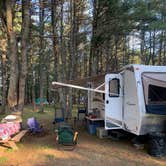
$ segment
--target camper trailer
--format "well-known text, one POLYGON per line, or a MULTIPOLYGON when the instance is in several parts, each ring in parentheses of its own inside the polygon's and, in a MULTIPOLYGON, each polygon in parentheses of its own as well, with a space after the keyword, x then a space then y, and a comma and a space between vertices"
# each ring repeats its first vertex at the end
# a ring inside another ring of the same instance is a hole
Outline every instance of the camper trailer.
POLYGON ((157 66, 135 65, 129 65, 124 68, 120 73, 116 74, 107 74, 105 77, 105 129, 109 130, 112 129, 122 129, 137 135, 143 135, 154 132, 166 132, 166 66, 157 66))
MULTIPOLYGON (((166 128, 166 66, 160 66, 138 65, 127 65, 121 72, 114 74, 105 74, 105 84, 101 84, 101 85, 94 89, 91 87, 84 87, 76 85, 66 83, 54 82, 51 84, 58 86, 63 86, 85 90, 95 93, 105 94, 105 100, 103 100, 104 106, 101 110, 104 108, 104 111, 102 111, 104 114, 105 128, 106 130, 121 129, 137 135, 144 135, 155 132, 165 132, 166 128), (105 90, 99 88, 103 88, 103 85, 105 85, 105 90)), ((89 97, 88 106, 89 104, 88 112, 91 112, 92 108, 96 108, 97 104, 91 103, 93 99, 97 97, 93 95, 93 97, 89 97)))
MULTIPOLYGON (((66 83, 54 82, 52 84, 57 86, 63 86, 80 89, 88 91, 88 113, 92 113, 94 109, 98 108, 102 114, 100 114, 100 118, 96 118, 96 120, 104 120, 105 126, 105 130, 101 130, 104 131, 111 130, 110 133, 118 133, 118 131, 112 131, 116 129, 121 129, 128 132, 136 135, 137 140, 134 144, 138 147, 143 143, 139 138, 147 138, 143 136, 148 134, 149 148, 149 154, 156 156, 161 156, 165 154, 166 145, 164 139, 165 141, 166 127, 166 66, 158 66, 136 65, 127 65, 121 72, 117 73, 106 74, 104 84, 98 85, 97 88, 87 87, 80 86, 66 83), (103 102, 104 106, 100 107, 98 105, 102 105, 103 102), (104 93, 105 97, 101 100, 104 93), (104 118, 101 117, 104 112, 104 118), (97 93, 101 94, 98 97, 97 93), (101 103, 95 103, 99 101, 101 103)), ((94 118, 87 117, 88 120, 95 121, 94 118)))

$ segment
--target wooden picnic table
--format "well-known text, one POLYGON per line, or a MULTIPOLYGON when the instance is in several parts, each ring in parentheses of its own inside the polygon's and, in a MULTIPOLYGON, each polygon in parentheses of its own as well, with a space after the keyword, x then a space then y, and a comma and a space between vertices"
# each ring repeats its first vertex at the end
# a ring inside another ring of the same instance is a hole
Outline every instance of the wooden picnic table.
POLYGON ((21 138, 29 131, 27 130, 22 130, 19 132, 11 138, 9 139, 4 140, 0 140, 0 144, 4 145, 16 150, 18 149, 18 146, 15 144, 18 142, 20 142, 21 138))

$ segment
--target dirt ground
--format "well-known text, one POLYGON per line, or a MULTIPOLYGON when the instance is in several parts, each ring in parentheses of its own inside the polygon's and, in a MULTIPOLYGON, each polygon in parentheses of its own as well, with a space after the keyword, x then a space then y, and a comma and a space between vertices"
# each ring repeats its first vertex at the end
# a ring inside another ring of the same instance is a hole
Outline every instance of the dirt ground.
POLYGON ((140 166, 145 165, 149 166, 164 165, 166 166, 166 157, 159 159, 149 156, 145 150, 139 150, 135 149, 129 140, 114 141, 110 139, 100 139, 95 136, 89 135, 86 130, 80 129, 79 134, 78 144, 73 151, 65 151, 57 146, 55 139, 54 128, 52 124, 52 114, 48 116, 45 114, 41 116, 40 122, 44 124, 44 128, 47 130, 45 135, 41 136, 34 136, 27 134, 18 145, 20 149, 16 151, 11 149, 8 149, 4 147, 0 147, 0 166, 62 166, 80 166, 84 165, 93 166, 140 166))

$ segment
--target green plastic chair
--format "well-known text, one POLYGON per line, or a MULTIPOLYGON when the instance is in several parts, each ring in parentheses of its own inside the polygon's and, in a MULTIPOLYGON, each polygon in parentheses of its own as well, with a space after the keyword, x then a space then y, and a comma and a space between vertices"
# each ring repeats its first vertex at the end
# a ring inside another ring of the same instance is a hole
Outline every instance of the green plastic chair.
POLYGON ((59 145, 68 146, 73 147, 77 144, 78 132, 74 132, 69 125, 60 125, 57 132, 57 137, 56 139, 59 145))

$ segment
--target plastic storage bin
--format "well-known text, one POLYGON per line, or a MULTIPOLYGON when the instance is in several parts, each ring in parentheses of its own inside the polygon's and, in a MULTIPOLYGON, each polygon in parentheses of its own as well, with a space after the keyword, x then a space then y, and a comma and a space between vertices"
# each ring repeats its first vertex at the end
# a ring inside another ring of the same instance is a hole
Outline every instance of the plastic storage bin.
POLYGON ((94 124, 88 124, 88 130, 89 134, 94 135, 96 134, 96 129, 101 126, 100 125, 99 123, 97 124, 98 123, 94 124))
POLYGON ((55 118, 54 120, 56 123, 63 122, 64 122, 64 118, 55 118))

